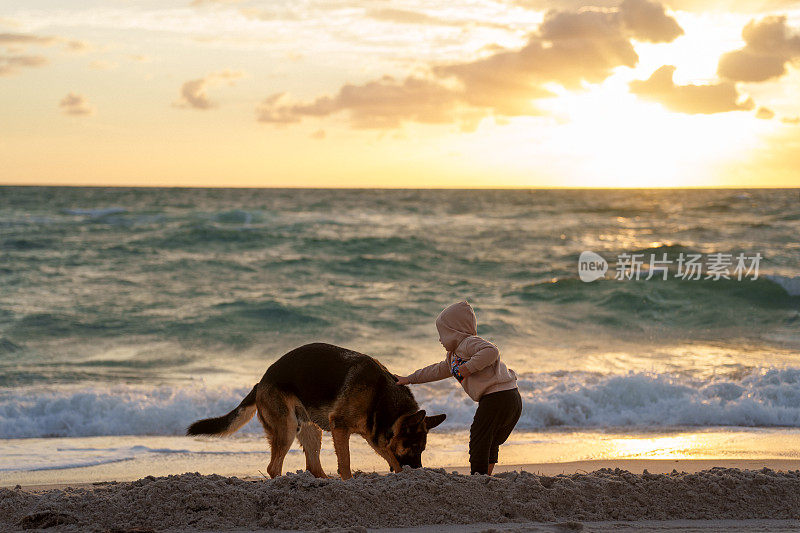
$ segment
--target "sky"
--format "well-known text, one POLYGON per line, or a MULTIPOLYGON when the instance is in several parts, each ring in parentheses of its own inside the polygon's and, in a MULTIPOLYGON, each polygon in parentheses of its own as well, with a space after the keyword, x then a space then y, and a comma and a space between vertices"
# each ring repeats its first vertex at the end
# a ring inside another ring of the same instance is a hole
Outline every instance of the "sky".
POLYGON ((303 0, 281 1, 251 0, 0 0, 0 184, 316 187, 800 187, 800 0, 407 0, 303 0))

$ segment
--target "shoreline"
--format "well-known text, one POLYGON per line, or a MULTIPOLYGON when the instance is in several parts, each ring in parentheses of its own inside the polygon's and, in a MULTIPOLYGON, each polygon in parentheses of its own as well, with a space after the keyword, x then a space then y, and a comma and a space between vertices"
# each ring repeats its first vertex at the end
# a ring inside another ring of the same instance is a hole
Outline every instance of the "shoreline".
MULTIPOLYGON (((563 462, 515 464, 499 464, 495 467, 494 475, 515 472, 524 472, 537 475, 550 476, 581 474, 590 474, 602 469, 621 470, 640 475, 646 471, 650 474, 669 474, 674 471, 691 474, 717 468, 758 471, 765 468, 777 472, 789 472, 800 471, 800 459, 661 459, 603 459, 563 462)), ((0 479, 0 488, 15 488, 19 486, 21 490, 32 493, 53 490, 76 489, 91 489, 108 485, 132 483, 138 480, 114 480, 71 482, 67 483, 5 484, 0 479)), ((432 467, 431 469, 464 475, 469 475, 469 466, 432 467)), ((365 471, 360 474, 392 475, 387 469, 376 469, 372 471, 365 471)), ((257 481, 266 479, 256 474, 239 478, 246 481, 257 481)), ((299 470, 294 472, 285 471, 283 475, 295 475, 303 471, 299 470)), ((338 479, 334 473, 330 479, 338 479)))
MULTIPOLYGON (((516 431, 502 447, 497 472, 522 469, 551 475, 618 467, 640 474, 645 468, 652 473, 667 473, 673 471, 695 471, 718 466, 733 468, 787 470, 800 469, 800 429, 697 428, 642 433, 629 431, 516 431)), ((0 440, 0 486, 74 486, 93 482, 132 481, 148 476, 157 477, 186 472, 260 478, 270 460, 269 447, 262 435, 238 434, 227 438, 193 438, 182 436, 126 436, 49 438, 0 440)), ((423 455, 423 466, 465 473, 468 462, 467 431, 435 432, 429 434, 427 448, 423 455)), ((350 440, 351 463, 354 470, 387 473, 388 465, 360 437, 350 440)), ((304 453, 295 443, 285 459, 283 472, 294 472, 305 469, 304 453)), ((329 438, 324 436, 321 454, 322 467, 329 474, 337 472, 337 460, 329 438)))

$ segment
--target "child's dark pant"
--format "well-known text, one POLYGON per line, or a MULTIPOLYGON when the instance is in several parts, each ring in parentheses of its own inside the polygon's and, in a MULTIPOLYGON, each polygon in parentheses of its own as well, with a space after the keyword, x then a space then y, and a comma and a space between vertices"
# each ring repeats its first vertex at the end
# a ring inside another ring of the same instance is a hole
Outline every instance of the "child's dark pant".
POLYGON ((470 431, 469 449, 471 473, 487 474, 489 464, 498 462, 499 446, 506 441, 520 417, 522 409, 522 403, 518 388, 486 394, 480 398, 479 403, 470 431))

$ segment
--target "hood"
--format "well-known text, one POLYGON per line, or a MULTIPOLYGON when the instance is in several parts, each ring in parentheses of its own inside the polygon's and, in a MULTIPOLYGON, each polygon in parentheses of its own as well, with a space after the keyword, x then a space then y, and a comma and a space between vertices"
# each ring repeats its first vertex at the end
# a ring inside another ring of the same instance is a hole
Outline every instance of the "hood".
POLYGON ((448 351, 454 351, 459 344, 467 337, 477 335, 477 320, 474 312, 471 306, 465 301, 461 301, 446 308, 440 313, 436 320, 436 326, 442 343, 448 351))

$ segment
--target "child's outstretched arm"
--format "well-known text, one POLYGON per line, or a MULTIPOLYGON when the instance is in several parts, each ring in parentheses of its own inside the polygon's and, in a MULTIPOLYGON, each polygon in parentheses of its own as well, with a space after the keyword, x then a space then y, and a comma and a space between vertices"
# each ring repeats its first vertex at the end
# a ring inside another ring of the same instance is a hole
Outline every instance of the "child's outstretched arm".
POLYGON ((451 376, 448 362, 446 359, 442 361, 417 370, 408 376, 404 377, 398 375, 398 384, 403 385, 419 383, 423 383, 441 380, 451 376))

